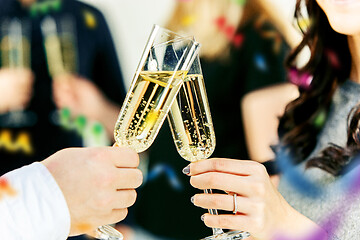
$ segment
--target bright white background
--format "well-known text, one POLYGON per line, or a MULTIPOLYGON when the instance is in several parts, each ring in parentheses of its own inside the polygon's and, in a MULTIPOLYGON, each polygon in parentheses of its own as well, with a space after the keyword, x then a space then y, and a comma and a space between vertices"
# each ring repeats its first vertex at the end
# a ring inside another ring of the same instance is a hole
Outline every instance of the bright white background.
MULTIPOLYGON (((111 30, 112 34, 117 50, 122 70, 127 86, 129 86, 146 42, 148 35, 150 32, 153 24, 157 24, 163 26, 171 15, 174 7, 177 0, 81 0, 95 6, 103 12, 111 30)), ((295 0, 272 0, 280 2, 283 7, 287 10, 289 14, 290 19, 295 5, 295 0)))

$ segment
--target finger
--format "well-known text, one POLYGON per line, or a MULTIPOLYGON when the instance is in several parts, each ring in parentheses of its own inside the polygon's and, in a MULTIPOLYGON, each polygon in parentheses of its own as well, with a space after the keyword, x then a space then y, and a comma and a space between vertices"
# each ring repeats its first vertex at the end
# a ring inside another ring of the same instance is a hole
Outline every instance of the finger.
POLYGON ((233 229, 247 231, 251 233, 252 231, 253 233, 254 225, 253 227, 254 222, 251 218, 246 215, 223 214, 219 215, 212 215, 207 213, 202 216, 202 218, 206 226, 213 228, 233 229))
POLYGON ((139 155, 133 150, 129 148, 121 147, 112 147, 112 151, 111 151, 114 156, 112 158, 116 166, 120 168, 125 167, 125 168, 132 167, 136 168, 139 164, 139 155))
POLYGON ((120 209, 127 208, 131 206, 135 203, 137 196, 137 194, 135 190, 117 190, 113 196, 111 203, 109 203, 112 207, 114 209, 120 209))
POLYGON ((189 165, 190 171, 189 175, 193 176, 199 174, 207 172, 221 172, 228 173, 245 176, 266 172, 266 170, 263 165, 259 163, 254 161, 244 160, 239 160, 219 158, 213 158, 209 159, 195 162, 189 165))
POLYGON ((99 220, 101 221, 101 225, 105 224, 109 224, 116 223, 123 220, 127 216, 128 212, 128 209, 126 208, 122 209, 114 209, 108 214, 101 216, 99 216, 99 220))
MULTIPOLYGON (((196 206, 206 209, 216 209, 220 210, 231 211, 233 212, 235 208, 234 197, 233 195, 223 194, 195 194, 193 200, 193 204, 196 206)), ((250 199, 242 196, 236 196, 237 202, 237 212, 243 214, 249 214, 251 209, 255 208, 254 207, 253 201, 250 201, 250 199)))
POLYGON ((115 173, 117 177, 114 181, 114 182, 116 189, 132 189, 137 188, 142 184, 143 178, 142 173, 139 169, 131 168, 117 168, 115 173))
POLYGON ((253 177, 249 176, 241 176, 232 174, 215 172, 208 172, 193 176, 190 179, 190 184, 194 187, 202 190, 207 189, 214 189, 237 193, 243 196, 249 196, 253 191, 253 186, 252 182, 253 177))

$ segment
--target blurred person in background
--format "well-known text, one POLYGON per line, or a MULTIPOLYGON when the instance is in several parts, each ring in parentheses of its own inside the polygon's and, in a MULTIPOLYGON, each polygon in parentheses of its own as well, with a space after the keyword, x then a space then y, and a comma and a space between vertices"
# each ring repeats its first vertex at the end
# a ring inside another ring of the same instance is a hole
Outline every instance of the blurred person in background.
POLYGON ((359 155, 360 138, 359 131, 360 109, 359 105, 360 77, 359 69, 360 63, 360 17, 360 1, 332 1, 328 0, 306 1, 298 0, 296 14, 299 21, 308 15, 309 23, 304 29, 304 38, 297 48, 290 55, 287 61, 290 80, 297 82, 297 86, 285 85, 272 87, 250 93, 244 100, 243 105, 245 109, 248 131, 254 136, 248 139, 248 145, 254 145, 252 159, 262 161, 269 159, 274 159, 281 176, 278 186, 271 183, 268 175, 263 166, 252 161, 236 161, 228 159, 214 159, 191 164, 188 169, 190 173, 192 185, 199 188, 214 188, 238 194, 237 198, 227 195, 210 196, 198 195, 194 198, 195 205, 205 208, 213 208, 233 211, 236 198, 240 207, 234 216, 230 214, 217 217, 206 215, 204 221, 207 226, 249 230, 255 239, 338 239, 345 240, 358 238, 359 234, 359 155), (294 80, 290 79, 296 66, 295 60, 301 50, 307 47, 311 50, 311 55, 305 65, 298 69, 294 80), (276 125, 270 125, 266 123, 280 117, 276 125), (261 138, 265 144, 258 144, 261 138), (216 187, 210 183, 211 178, 216 187))
MULTIPOLYGON (((173 14, 166 27, 183 35, 193 35, 202 45, 200 52, 201 63, 216 137, 216 147, 212 156, 217 156, 240 159, 247 159, 248 155, 245 144, 240 107, 240 102, 245 93, 264 86, 285 81, 284 57, 290 48, 279 31, 291 25, 281 13, 274 19, 266 12, 275 9, 274 5, 267 6, 268 1, 250 1, 246 3, 242 1, 222 0, 194 0, 192 1, 178 1, 173 14), (280 27, 278 31, 274 26, 280 27)), ((206 228, 200 218, 204 210, 194 208, 189 200, 197 191, 189 185, 188 178, 180 172, 187 163, 177 154, 167 122, 165 122, 149 152, 148 172, 144 184, 139 191, 139 197, 134 209, 130 213, 131 217, 126 221, 131 225, 136 226, 135 231, 120 225, 119 230, 124 234, 127 239, 197 239, 209 235, 212 229, 206 228)), ((292 28, 284 34, 292 47, 297 35, 293 36, 292 28)))
POLYGON ((83 145, 83 140, 78 128, 85 128, 86 122, 95 121, 101 123, 109 136, 113 136, 112 132, 125 94, 121 71, 110 32, 103 15, 95 8, 76 0, 1 0, 0 19, 2 27, 14 20, 28 26, 29 34, 22 36, 28 43, 29 64, 17 66, 7 64, 7 51, 12 43, 12 37, 2 34, 0 80, 0 175, 17 168, 43 159, 61 149, 71 147, 83 145), (62 42, 61 36, 57 30, 59 23, 64 23, 63 29, 73 29, 70 42, 62 42), (59 110, 64 108, 68 109, 65 121, 59 110), (83 117, 77 129, 74 122, 79 116, 83 117), (23 113, 14 118, 12 113, 19 110, 23 113), (70 44, 70 51, 64 52, 70 44))
POLYGON ((31 113, 30 121, 17 124, 1 121, 0 138, 1 142, 0 153, 1 159, 9 159, 1 163, 1 173, 11 170, 45 157, 58 150, 70 146, 81 146, 82 142, 78 132, 60 125, 56 109, 67 107, 75 120, 78 115, 101 122, 111 135, 119 111, 119 107, 125 95, 120 68, 111 36, 103 15, 93 7, 75 0, 22 1, 12 0, 2 0, 2 7, 0 11, 0 18, 2 22, 13 18, 21 19, 28 23, 31 29, 29 43, 31 44, 29 50, 31 57, 29 67, 10 67, 1 65, 0 74, 1 94, 0 109, 2 116, 0 120, 4 119, 6 115, 17 109, 25 109, 25 113, 31 113), (44 24, 49 17, 55 22, 67 19, 74 29, 73 43, 74 49, 72 62, 74 71, 52 71, 56 64, 61 65, 66 63, 49 60, 51 54, 47 48, 47 36, 44 30, 44 24), (19 136, 25 136, 28 141, 27 151, 21 148, 22 140, 19 136))

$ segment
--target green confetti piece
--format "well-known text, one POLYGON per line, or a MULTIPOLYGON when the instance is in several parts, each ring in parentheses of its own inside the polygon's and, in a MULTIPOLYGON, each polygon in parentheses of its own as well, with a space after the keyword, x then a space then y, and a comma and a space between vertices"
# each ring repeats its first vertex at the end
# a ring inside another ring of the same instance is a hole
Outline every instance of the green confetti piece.
POLYGON ((70 109, 68 108, 64 108, 60 110, 60 117, 64 119, 70 119, 71 113, 70 109))
POLYGON ((59 119, 61 126, 62 126, 66 129, 71 129, 71 123, 70 125, 71 116, 71 112, 69 108, 64 108, 59 111, 59 119))
POLYGON ((239 5, 243 6, 244 5, 246 4, 246 0, 232 0, 239 5))
POLYGON ((326 120, 326 112, 325 110, 321 110, 314 120, 314 122, 313 122, 315 127, 320 128, 323 126, 326 120))
POLYGON ((61 8, 61 1, 57 0, 55 1, 54 1, 51 3, 52 7, 55 11, 59 11, 61 8))
POLYGON ((84 132, 85 127, 87 122, 87 120, 85 116, 79 115, 81 116, 76 117, 75 121, 75 125, 77 130, 80 135, 82 135, 84 132))
POLYGON ((48 2, 44 2, 44 3, 39 4, 39 10, 42 14, 46 14, 47 13, 49 9, 49 5, 48 2))
POLYGON ((34 4, 30 7, 30 16, 32 17, 36 17, 38 12, 37 6, 38 5, 34 4))
POLYGON ((104 127, 99 123, 95 123, 92 128, 92 132, 95 136, 99 136, 103 133, 104 129, 104 127))

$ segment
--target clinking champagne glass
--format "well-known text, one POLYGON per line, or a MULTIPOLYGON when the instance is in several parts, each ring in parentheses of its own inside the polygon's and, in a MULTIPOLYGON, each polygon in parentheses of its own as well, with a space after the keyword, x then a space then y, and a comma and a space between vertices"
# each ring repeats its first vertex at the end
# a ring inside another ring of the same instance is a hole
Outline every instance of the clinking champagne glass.
MULTIPOLYGON (((168 119, 173 138, 178 152, 184 159, 192 162, 209 158, 215 148, 215 135, 205 88, 204 80, 201 69, 199 57, 197 56, 192 65, 185 79, 184 85, 181 88, 178 95, 171 108, 168 115, 168 119)), ((213 228, 213 235, 203 239, 210 240, 214 239, 221 240, 238 240, 246 238, 251 235, 249 233, 241 231, 233 231, 225 233, 221 228, 213 228)), ((217 215, 217 209, 208 209, 209 213, 217 215)), ((203 192, 211 194, 212 190, 208 189, 203 192)))
MULTIPOLYGON (((188 71, 197 54, 200 45, 191 38, 185 38, 158 26, 154 25, 127 95, 120 111, 118 119, 115 126, 114 135, 117 145, 131 148, 138 152, 142 152, 149 148, 156 136, 179 90, 182 85, 188 71)), ((101 226, 97 228, 97 237, 101 239, 115 239, 119 240, 123 239, 122 234, 118 232, 110 226, 101 226)))

